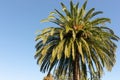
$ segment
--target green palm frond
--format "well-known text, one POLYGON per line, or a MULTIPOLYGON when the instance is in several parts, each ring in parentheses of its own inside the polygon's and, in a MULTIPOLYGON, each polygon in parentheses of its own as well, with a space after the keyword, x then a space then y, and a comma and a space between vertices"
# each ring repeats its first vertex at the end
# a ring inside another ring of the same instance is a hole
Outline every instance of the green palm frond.
POLYGON ((101 11, 97 11, 93 13, 90 18, 92 18, 97 15, 100 14, 104 13, 101 11))
POLYGON ((90 20, 88 19, 90 18, 92 14, 95 9, 96 8, 91 8, 93 9, 90 9, 87 13, 84 18, 84 21, 90 20))
POLYGON ((109 18, 98 18, 96 19, 92 21, 91 20, 91 24, 96 25, 100 24, 104 24, 106 22, 111 22, 109 18))

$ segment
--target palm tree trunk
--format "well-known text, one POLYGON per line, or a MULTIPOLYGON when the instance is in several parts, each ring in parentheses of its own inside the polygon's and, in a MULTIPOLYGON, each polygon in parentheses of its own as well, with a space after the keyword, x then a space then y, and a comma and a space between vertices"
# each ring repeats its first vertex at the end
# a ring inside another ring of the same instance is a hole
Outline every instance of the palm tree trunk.
POLYGON ((75 59, 72 64, 73 64, 73 80, 80 80, 80 75, 79 62, 79 55, 77 54, 75 58, 75 59))

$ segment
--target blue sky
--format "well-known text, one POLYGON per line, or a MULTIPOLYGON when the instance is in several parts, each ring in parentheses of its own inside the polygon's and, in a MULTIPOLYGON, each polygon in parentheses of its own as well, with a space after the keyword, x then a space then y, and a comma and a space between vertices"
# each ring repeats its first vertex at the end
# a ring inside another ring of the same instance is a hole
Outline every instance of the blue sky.
MULTIPOLYGON (((68 4, 69 0, 0 0, 0 80, 42 80, 42 78, 46 75, 39 71, 39 67, 36 63, 36 60, 34 59, 35 47, 34 49, 35 43, 35 38, 36 34, 34 33, 38 30, 41 30, 46 27, 49 26, 54 26, 54 24, 44 23, 40 23, 40 20, 47 17, 49 13, 49 12, 54 10, 54 8, 59 9, 61 8, 59 4, 60 2, 64 2, 68 7, 68 4)), ((100 10, 104 11, 104 14, 102 16, 111 18, 112 22, 113 23, 108 25, 108 26, 113 29, 118 36, 120 36, 120 31, 119 33, 120 27, 120 22, 119 24, 120 18, 120 4, 119 6, 120 1, 118 0, 88 0, 88 9, 89 9, 95 6, 96 10, 100 10)), ((119 78, 120 72, 120 41, 118 42, 117 43, 118 47, 116 53, 116 59, 117 61, 111 72, 108 72, 106 70, 103 76, 103 80, 120 80, 120 76, 119 78)), ((82 2, 80 3, 82 4, 84 0, 74 0, 74 2, 78 1, 82 2)))

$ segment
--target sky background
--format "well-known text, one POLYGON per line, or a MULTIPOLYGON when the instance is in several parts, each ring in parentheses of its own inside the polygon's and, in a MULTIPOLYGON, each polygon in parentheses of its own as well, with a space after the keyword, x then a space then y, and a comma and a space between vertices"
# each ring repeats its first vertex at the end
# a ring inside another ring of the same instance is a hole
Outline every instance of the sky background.
MULTIPOLYGON (((36 60, 34 59, 35 49, 35 40, 36 34, 35 34, 37 30, 41 30, 46 27, 50 26, 54 26, 54 24, 46 23, 40 23, 40 20, 45 18, 48 16, 49 12, 54 10, 54 8, 59 9, 61 9, 60 2, 64 2, 68 7, 69 0, 0 0, 0 80, 42 80, 45 75, 39 71, 39 67, 36 63, 36 60)), ((108 25, 108 26, 113 29, 118 36, 120 36, 120 1, 118 0, 88 0, 88 4, 87 9, 94 7, 97 9, 95 10, 100 10, 104 12, 103 17, 107 17, 111 18, 112 22, 113 23, 108 25)), ((118 47, 116 53, 116 59, 117 61, 111 72, 109 72, 105 71, 102 80, 120 80, 120 41, 118 42, 117 43, 118 47)), ((80 1, 81 5, 82 4, 84 0, 72 0, 75 2, 80 1)))

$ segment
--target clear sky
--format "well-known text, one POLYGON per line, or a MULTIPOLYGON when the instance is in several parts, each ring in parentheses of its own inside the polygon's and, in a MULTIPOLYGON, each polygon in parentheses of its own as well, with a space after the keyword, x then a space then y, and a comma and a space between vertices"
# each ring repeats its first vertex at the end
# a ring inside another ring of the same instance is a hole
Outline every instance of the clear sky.
MULTIPOLYGON (((54 10, 54 8, 59 9, 62 7, 58 4, 61 2, 64 2, 68 7, 69 0, 0 0, 0 80, 42 80, 42 78, 46 75, 39 71, 39 67, 36 63, 36 60, 34 59, 35 47, 34 49, 35 43, 35 38, 36 34, 34 33, 38 30, 41 30, 46 27, 49 26, 54 26, 54 24, 44 23, 40 23, 40 20, 47 17, 49 13, 49 12, 54 10)), ((104 14, 102 16, 111 18, 112 22, 113 23, 108 25, 108 26, 113 29, 118 36, 120 36, 120 8, 120 1, 118 0, 88 0, 88 9, 89 9, 95 6, 96 10, 100 10, 104 11, 104 14)), ((105 74, 103 76, 103 80, 120 80, 120 41, 117 43, 118 47, 116 53, 116 59, 117 61, 111 72, 109 72, 105 71, 105 74)), ((74 2, 78 1, 82 2, 80 3, 82 4, 84 0, 73 0, 74 2)))

